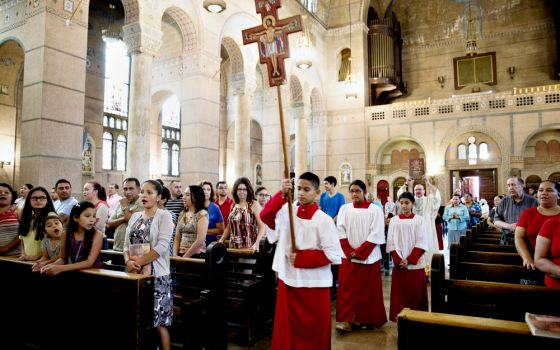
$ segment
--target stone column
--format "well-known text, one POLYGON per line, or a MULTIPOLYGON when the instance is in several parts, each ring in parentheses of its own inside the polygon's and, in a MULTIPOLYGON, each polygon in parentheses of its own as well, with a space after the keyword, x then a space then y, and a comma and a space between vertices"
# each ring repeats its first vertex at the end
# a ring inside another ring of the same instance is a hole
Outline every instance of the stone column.
POLYGON ((318 112, 313 112, 311 116, 313 125, 312 134, 312 152, 313 162, 312 160, 313 167, 312 171, 322 179, 330 174, 327 174, 328 165, 327 162, 327 157, 326 118, 326 113, 322 111, 318 112))
POLYGON ((15 180, 19 183, 31 183, 37 186, 53 187, 57 179, 64 177, 73 184, 74 192, 79 192, 81 187, 81 156, 83 145, 85 86, 88 6, 82 6, 73 19, 66 25, 67 13, 63 11, 61 2, 47 6, 41 2, 36 4, 32 14, 28 14, 22 31, 23 40, 25 44, 25 54, 21 129, 22 133, 20 160, 21 167, 20 178, 15 180))
POLYGON ((232 104, 232 109, 235 114, 235 127, 234 150, 235 174, 236 179, 243 176, 252 179, 251 154, 251 141, 250 126, 251 122, 249 114, 249 105, 248 96, 244 89, 245 81, 241 73, 235 76, 233 74, 230 78, 232 91, 233 91, 232 104))
POLYGON ((304 107, 303 102, 292 103, 292 117, 295 122, 295 175, 297 179, 300 175, 308 170, 307 167, 308 160, 307 159, 308 148, 307 143, 307 121, 304 115, 304 107))
POLYGON ((131 56, 129 109, 128 120, 128 131, 126 175, 138 178, 141 182, 150 178, 150 156, 151 98, 152 66, 153 60, 161 44, 162 31, 148 27, 138 22, 123 26, 125 43, 131 56))

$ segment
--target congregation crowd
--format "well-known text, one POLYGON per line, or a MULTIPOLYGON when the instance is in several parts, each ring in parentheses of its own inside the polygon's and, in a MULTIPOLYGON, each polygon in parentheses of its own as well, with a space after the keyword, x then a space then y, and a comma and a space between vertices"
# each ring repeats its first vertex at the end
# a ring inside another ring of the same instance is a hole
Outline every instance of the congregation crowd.
POLYGON ((108 239, 113 240, 111 249, 123 252, 127 272, 154 275, 154 316, 162 350, 170 347, 169 328, 172 322, 172 282, 170 271, 170 257, 203 257, 209 244, 218 241, 235 248, 258 250, 261 238, 277 244, 272 269, 277 272, 278 286, 272 348, 304 348, 311 343, 316 348, 330 348, 331 336, 330 286, 337 283, 336 328, 341 332, 378 328, 387 322, 383 296, 381 272, 392 266, 390 320, 394 321, 403 307, 428 311, 427 273, 432 255, 446 249, 482 219, 502 233, 501 244, 515 245, 525 267, 542 271, 542 280, 525 280, 520 282, 560 288, 560 211, 557 182, 543 181, 533 193, 525 192, 522 180, 516 177, 507 179, 507 194, 495 196, 492 208, 488 202, 458 190, 447 203, 443 203, 438 188, 426 177, 416 182, 410 179, 398 190, 396 202, 389 198, 379 199, 367 191, 366 183, 354 179, 347 188, 351 201, 346 204, 344 195, 338 191, 336 177, 328 176, 322 182, 315 174, 308 172, 295 179, 284 179, 274 196, 264 186, 254 188, 247 178, 237 178, 230 193, 226 181, 200 183, 183 187, 181 181, 173 181, 167 186, 160 180, 148 180, 142 183, 137 178, 127 178, 120 184, 109 184, 105 187, 94 181, 85 182, 80 202, 74 196, 69 180, 59 179, 51 190, 24 183, 17 194, 10 184, 0 183, 0 255, 33 262, 32 271, 53 276, 65 271, 103 267, 99 251, 109 248, 108 239), (290 222, 287 203, 289 192, 294 194, 294 242, 290 237, 290 222), (326 189, 321 193, 320 184, 326 189))

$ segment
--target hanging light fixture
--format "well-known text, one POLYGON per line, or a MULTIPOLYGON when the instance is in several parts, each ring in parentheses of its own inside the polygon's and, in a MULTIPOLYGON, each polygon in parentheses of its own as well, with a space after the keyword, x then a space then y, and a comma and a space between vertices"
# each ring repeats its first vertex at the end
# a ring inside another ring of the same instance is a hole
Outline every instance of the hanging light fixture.
POLYGON ((223 12, 226 8, 226 4, 224 0, 204 0, 203 5, 204 8, 209 12, 214 13, 218 13, 223 12))
POLYGON ((115 29, 115 16, 116 6, 110 2, 108 6, 109 7, 108 20, 108 29, 102 29, 102 39, 106 44, 110 44, 122 41, 121 33, 115 29))
POLYGON ((347 77, 345 81, 345 95, 346 99, 351 99, 349 98, 357 99, 358 95, 357 83, 352 75, 352 48, 351 46, 352 42, 351 38, 352 28, 351 15, 350 0, 348 0, 349 27, 349 41, 350 57, 348 58, 349 64, 349 72, 347 77))
POLYGON ((309 31, 309 27, 305 24, 307 16, 303 14, 302 19, 302 24, 303 30, 297 40, 296 47, 296 66, 301 69, 309 69, 312 65, 312 50, 313 48, 309 31))
POLYGON ((467 24, 467 30, 466 51, 466 55, 468 56, 477 55, 477 40, 476 23, 472 13, 471 2, 469 1, 467 24))

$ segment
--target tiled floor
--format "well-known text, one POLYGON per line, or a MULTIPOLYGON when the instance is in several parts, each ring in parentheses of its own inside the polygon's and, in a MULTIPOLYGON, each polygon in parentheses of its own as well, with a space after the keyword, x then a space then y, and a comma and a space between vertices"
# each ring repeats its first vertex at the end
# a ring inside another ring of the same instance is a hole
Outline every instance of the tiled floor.
MULTIPOLYGON (((334 329, 335 321, 335 305, 333 302, 332 315, 333 330, 332 333, 332 348, 338 350, 369 349, 397 349, 397 324, 389 321, 380 329, 372 330, 362 330, 349 333, 340 334, 334 329)), ((229 344, 228 349, 237 350, 243 350, 248 349, 261 350, 270 349, 271 339, 267 338, 257 343, 251 347, 243 347, 233 344, 229 344)), ((387 314, 389 313, 390 299, 390 291, 391 277, 382 275, 383 283, 384 300, 387 314)))

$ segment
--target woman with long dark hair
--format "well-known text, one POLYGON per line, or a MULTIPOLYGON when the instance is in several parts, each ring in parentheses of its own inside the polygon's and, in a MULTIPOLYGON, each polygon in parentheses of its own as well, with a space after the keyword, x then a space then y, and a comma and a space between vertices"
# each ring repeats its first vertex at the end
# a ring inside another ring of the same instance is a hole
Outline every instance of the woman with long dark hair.
POLYGON ((185 210, 181 212, 180 216, 177 222, 176 238, 174 242, 174 255, 187 258, 200 254, 205 253, 206 249, 205 243, 208 229, 208 212, 205 206, 205 195, 201 186, 191 185, 184 191, 183 199, 185 206, 185 210))
POLYGON ((55 212, 54 206, 48 191, 43 187, 36 187, 30 190, 26 198, 22 211, 19 228, 19 235, 22 242, 22 251, 19 259, 22 260, 34 261, 42 257, 41 243, 43 236, 42 229, 37 229, 42 223, 45 217, 51 212, 55 212))
POLYGON ((100 257, 100 253, 102 242, 102 235, 100 231, 95 229, 95 207, 91 202, 83 201, 74 205, 71 210, 69 217, 68 226, 65 234, 62 239, 60 258, 54 262, 43 267, 40 272, 50 275, 55 275, 61 272, 85 269, 90 268, 102 268, 102 263, 100 257))
POLYGON ((159 334, 159 350, 169 350, 171 346, 168 328, 172 324, 173 308, 173 300, 171 294, 170 255, 170 243, 173 231, 173 220, 169 211, 158 208, 163 191, 163 186, 155 180, 148 180, 143 183, 140 194, 140 199, 144 211, 134 213, 129 220, 124 243, 124 256, 127 272, 148 274, 154 276, 154 324, 159 334))
POLYGON ((224 242, 227 238, 231 236, 229 246, 231 248, 244 248, 258 251, 260 240, 264 235, 264 225, 260 218, 260 212, 261 208, 256 199, 249 179, 243 177, 236 180, 234 184, 232 193, 235 204, 232 207, 228 219, 228 223, 220 242, 224 242))

